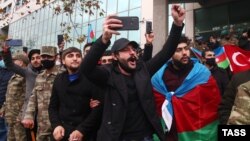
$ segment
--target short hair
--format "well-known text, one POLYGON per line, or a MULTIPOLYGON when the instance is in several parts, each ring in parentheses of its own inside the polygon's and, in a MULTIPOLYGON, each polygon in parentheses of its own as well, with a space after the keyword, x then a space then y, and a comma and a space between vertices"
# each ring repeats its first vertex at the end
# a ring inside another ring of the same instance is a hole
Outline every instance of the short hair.
POLYGON ((205 53, 211 51, 209 52, 214 52, 212 49, 208 48, 204 50, 203 50, 201 55, 202 55, 203 58, 205 58, 205 53))
POLYGON ((189 38, 187 36, 183 35, 180 37, 179 43, 185 43, 189 45, 189 38))
POLYGON ((108 56, 112 55, 112 54, 111 50, 106 50, 103 55, 104 56, 108 56))
POLYGON ((92 46, 94 42, 90 42, 92 43, 86 43, 83 48, 84 51, 88 46, 92 46))
POLYGON ((65 56, 70 53, 75 52, 79 52, 81 55, 82 56, 81 50, 75 47, 70 47, 68 48, 64 50, 63 49, 62 55, 62 59, 65 59, 65 56))
POLYGON ((30 52, 28 53, 28 57, 31 62, 31 59, 34 53, 35 54, 39 54, 40 56, 40 50, 38 49, 34 49, 30 50, 30 52))

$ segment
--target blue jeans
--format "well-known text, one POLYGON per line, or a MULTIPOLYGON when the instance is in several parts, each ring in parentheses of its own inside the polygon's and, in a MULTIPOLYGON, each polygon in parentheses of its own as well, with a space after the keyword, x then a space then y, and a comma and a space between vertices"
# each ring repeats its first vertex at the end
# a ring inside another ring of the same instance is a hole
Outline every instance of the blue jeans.
POLYGON ((7 139, 7 128, 4 118, 0 117, 0 141, 6 141, 7 139))

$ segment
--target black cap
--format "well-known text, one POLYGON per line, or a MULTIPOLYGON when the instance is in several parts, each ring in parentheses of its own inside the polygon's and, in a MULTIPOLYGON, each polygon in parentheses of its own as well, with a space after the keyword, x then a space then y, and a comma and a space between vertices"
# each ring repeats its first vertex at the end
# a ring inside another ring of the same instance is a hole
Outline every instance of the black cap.
POLYGON ((131 45, 136 49, 140 46, 134 41, 129 41, 129 40, 125 38, 121 38, 117 40, 114 42, 114 44, 111 49, 111 52, 115 52, 120 50, 126 47, 128 46, 126 45, 131 45))
POLYGON ((39 54, 40 54, 40 50, 38 49, 34 49, 30 50, 30 51, 28 55, 29 60, 31 61, 31 59, 32 55, 36 53, 39 54))

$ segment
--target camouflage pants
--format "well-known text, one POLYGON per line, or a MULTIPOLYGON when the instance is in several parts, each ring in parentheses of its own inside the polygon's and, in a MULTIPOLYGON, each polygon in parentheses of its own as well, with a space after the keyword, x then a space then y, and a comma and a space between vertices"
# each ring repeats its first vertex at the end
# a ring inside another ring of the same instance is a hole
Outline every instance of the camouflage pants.
POLYGON ((37 133, 36 141, 52 141, 52 137, 51 133, 37 133))
POLYGON ((8 128, 7 141, 27 141, 25 129, 20 122, 14 122, 16 123, 11 123, 9 124, 8 122, 8 128))

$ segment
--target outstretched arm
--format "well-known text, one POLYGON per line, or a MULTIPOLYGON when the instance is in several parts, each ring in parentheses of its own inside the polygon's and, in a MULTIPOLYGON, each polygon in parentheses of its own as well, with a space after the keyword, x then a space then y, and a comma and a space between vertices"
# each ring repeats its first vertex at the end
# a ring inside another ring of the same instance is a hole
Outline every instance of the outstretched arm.
POLYGON ((107 71, 105 71, 104 67, 96 67, 100 58, 101 58, 103 54, 110 44, 110 40, 112 36, 112 34, 120 34, 116 31, 111 29, 114 28, 122 27, 121 22, 122 21, 112 18, 112 16, 108 16, 105 21, 103 25, 103 33, 101 37, 93 44, 90 50, 83 60, 79 71, 89 78, 94 81, 98 81, 98 80, 103 82, 104 81, 107 79, 107 71), (98 78, 97 77, 97 76, 102 76, 98 78))
POLYGON ((3 45, 3 57, 5 64, 7 68, 15 73, 20 75, 24 77, 25 76, 25 72, 27 70, 13 63, 11 54, 9 46, 8 48, 7 45, 3 45))
POLYGON ((184 26, 183 23, 185 16, 185 10, 181 7, 178 5, 173 5, 171 9, 172 12, 172 16, 174 20, 174 22, 171 29, 170 34, 167 40, 164 45, 162 50, 158 53, 150 60, 146 63, 148 70, 151 76, 162 67, 162 65, 168 61, 171 58, 175 51, 179 42, 179 38, 180 39, 183 27, 184 26))

